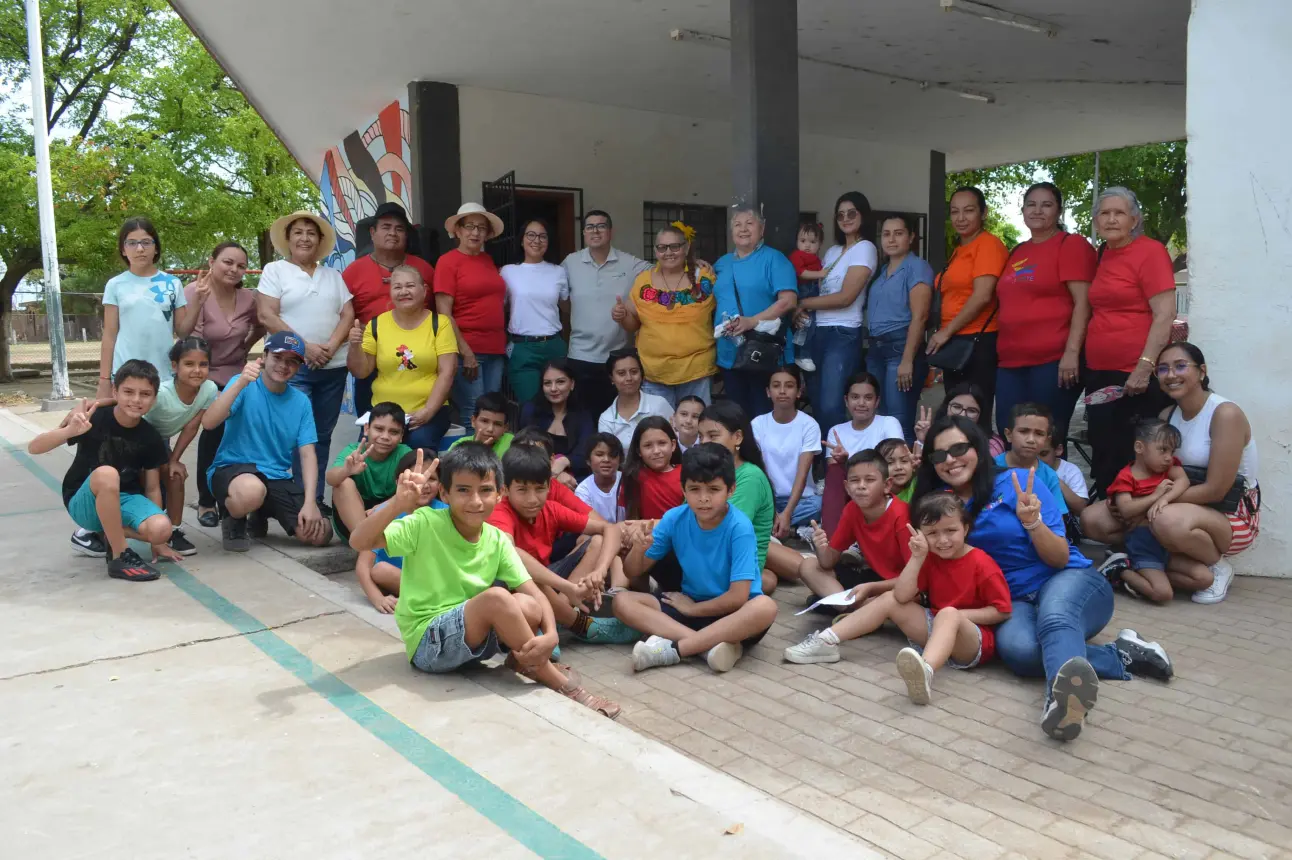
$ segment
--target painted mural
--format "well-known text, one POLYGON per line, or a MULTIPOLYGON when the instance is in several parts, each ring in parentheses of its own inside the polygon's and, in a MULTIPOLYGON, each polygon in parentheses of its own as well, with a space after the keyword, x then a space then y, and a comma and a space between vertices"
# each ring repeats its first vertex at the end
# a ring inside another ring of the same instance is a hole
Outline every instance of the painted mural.
POLYGON ((320 178, 322 212, 336 232, 336 247, 326 263, 341 270, 356 257, 356 227, 361 220, 372 215, 383 202, 392 201, 401 203, 407 211, 412 212, 411 137, 407 99, 406 94, 381 110, 369 125, 346 136, 340 145, 327 150, 320 178))

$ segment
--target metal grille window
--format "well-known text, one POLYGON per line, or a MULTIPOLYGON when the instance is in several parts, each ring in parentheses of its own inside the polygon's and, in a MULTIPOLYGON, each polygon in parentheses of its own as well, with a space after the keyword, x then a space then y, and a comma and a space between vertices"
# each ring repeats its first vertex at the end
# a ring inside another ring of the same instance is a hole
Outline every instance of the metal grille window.
POLYGON ((657 232, 674 221, 680 220, 695 229, 694 251, 697 258, 712 263, 728 251, 727 208, 721 206, 689 205, 655 202, 645 202, 643 209, 643 220, 644 232, 643 241, 644 259, 651 261, 655 259, 654 247, 657 232))

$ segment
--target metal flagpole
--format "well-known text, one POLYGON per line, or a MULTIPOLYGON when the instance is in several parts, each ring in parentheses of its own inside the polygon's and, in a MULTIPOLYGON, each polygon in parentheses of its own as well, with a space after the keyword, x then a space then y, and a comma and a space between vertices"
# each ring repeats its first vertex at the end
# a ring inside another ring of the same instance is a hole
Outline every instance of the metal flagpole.
POLYGON ((63 322, 49 151, 41 37, 41 21, 39 0, 26 0, 26 6, 33 127, 37 173, 37 191, 45 289, 45 300, 52 364, 52 395, 45 405, 57 407, 52 401, 70 401, 71 397, 63 322))
POLYGON ((1095 224, 1096 209, 1100 191, 1100 154, 1097 150, 1095 153, 1091 220, 1091 242, 1098 245, 1098 237, 1095 224))

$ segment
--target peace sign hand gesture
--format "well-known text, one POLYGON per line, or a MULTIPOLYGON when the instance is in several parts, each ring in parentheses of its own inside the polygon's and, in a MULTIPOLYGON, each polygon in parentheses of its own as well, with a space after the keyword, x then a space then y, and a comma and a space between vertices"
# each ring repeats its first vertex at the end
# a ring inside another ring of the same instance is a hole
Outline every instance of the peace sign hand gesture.
POLYGON ((927 557, 929 550, 928 542, 923 533, 917 530, 909 523, 907 523, 908 532, 911 536, 909 540, 908 545, 913 560, 923 561, 927 557))
POLYGON ((842 444, 836 431, 833 435, 833 440, 824 440, 822 444, 830 448, 830 454, 833 460, 838 464, 842 465, 848 460, 848 453, 842 444))
POLYGON ((914 436, 919 442, 923 443, 931 425, 933 414, 933 409, 920 405, 917 411, 917 419, 914 425, 914 436))
POLYGON ((370 447, 365 438, 361 438, 360 442, 354 451, 345 458, 344 465, 348 476, 353 477, 366 469, 366 453, 370 447))
POLYGON ((429 464, 424 465, 423 449, 418 449, 413 468, 405 471, 400 476, 395 496, 395 503, 406 513, 411 513, 418 507, 429 483, 436 478, 439 461, 438 457, 429 464))
POLYGON ((194 283, 195 287, 194 304, 199 307, 202 305, 211 294, 210 278, 210 271, 209 270, 202 270, 194 283))
POLYGON ((1033 528, 1041 519, 1041 502, 1038 496, 1033 492, 1037 467, 1033 466, 1029 471, 1027 484, 1025 489, 1020 485, 1016 471, 1011 472, 1011 478, 1017 496, 1016 515, 1025 528, 1033 528))
POLYGON ((91 417, 97 407, 97 401, 90 399, 83 399, 80 404, 69 413, 66 420, 66 426, 69 431, 69 438, 81 435, 89 431, 91 427, 91 417))

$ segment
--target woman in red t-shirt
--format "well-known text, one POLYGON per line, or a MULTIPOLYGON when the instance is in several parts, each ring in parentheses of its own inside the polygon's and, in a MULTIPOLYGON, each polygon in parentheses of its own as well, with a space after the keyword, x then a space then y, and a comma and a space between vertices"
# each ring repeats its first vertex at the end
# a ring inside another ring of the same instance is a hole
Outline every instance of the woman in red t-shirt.
POLYGON ((1175 285, 1171 259, 1163 244, 1144 235, 1142 215, 1135 195, 1126 188, 1114 186, 1103 190, 1096 205, 1095 227, 1105 243, 1098 258, 1098 267, 1089 291, 1091 314, 1086 336, 1083 384, 1088 396, 1098 394, 1086 412, 1092 455, 1092 491, 1102 492, 1134 455, 1134 425, 1142 418, 1154 416, 1168 404, 1153 374, 1157 356, 1168 343, 1176 309, 1175 285))
POLYGON ((1054 418, 1055 438, 1063 440, 1081 388, 1079 383, 1080 355, 1090 315, 1088 291, 1096 269, 1096 253, 1086 238, 1065 232, 1059 220, 1063 211, 1062 193, 1052 182, 1034 183, 1024 195, 1023 216, 1032 237, 1014 248, 997 283, 999 335, 995 420, 1002 435, 1014 405, 1031 401, 1048 405, 1054 418))
POLYGON ((485 242, 503 231, 502 220, 477 203, 465 203, 445 223, 445 231, 457 238, 458 246, 440 257, 435 266, 433 286, 437 311, 451 319, 462 362, 453 384, 452 399, 459 408, 462 426, 469 427, 476 401, 482 394, 501 391, 505 366, 506 336, 505 313, 506 285, 491 257, 484 250, 485 242))

